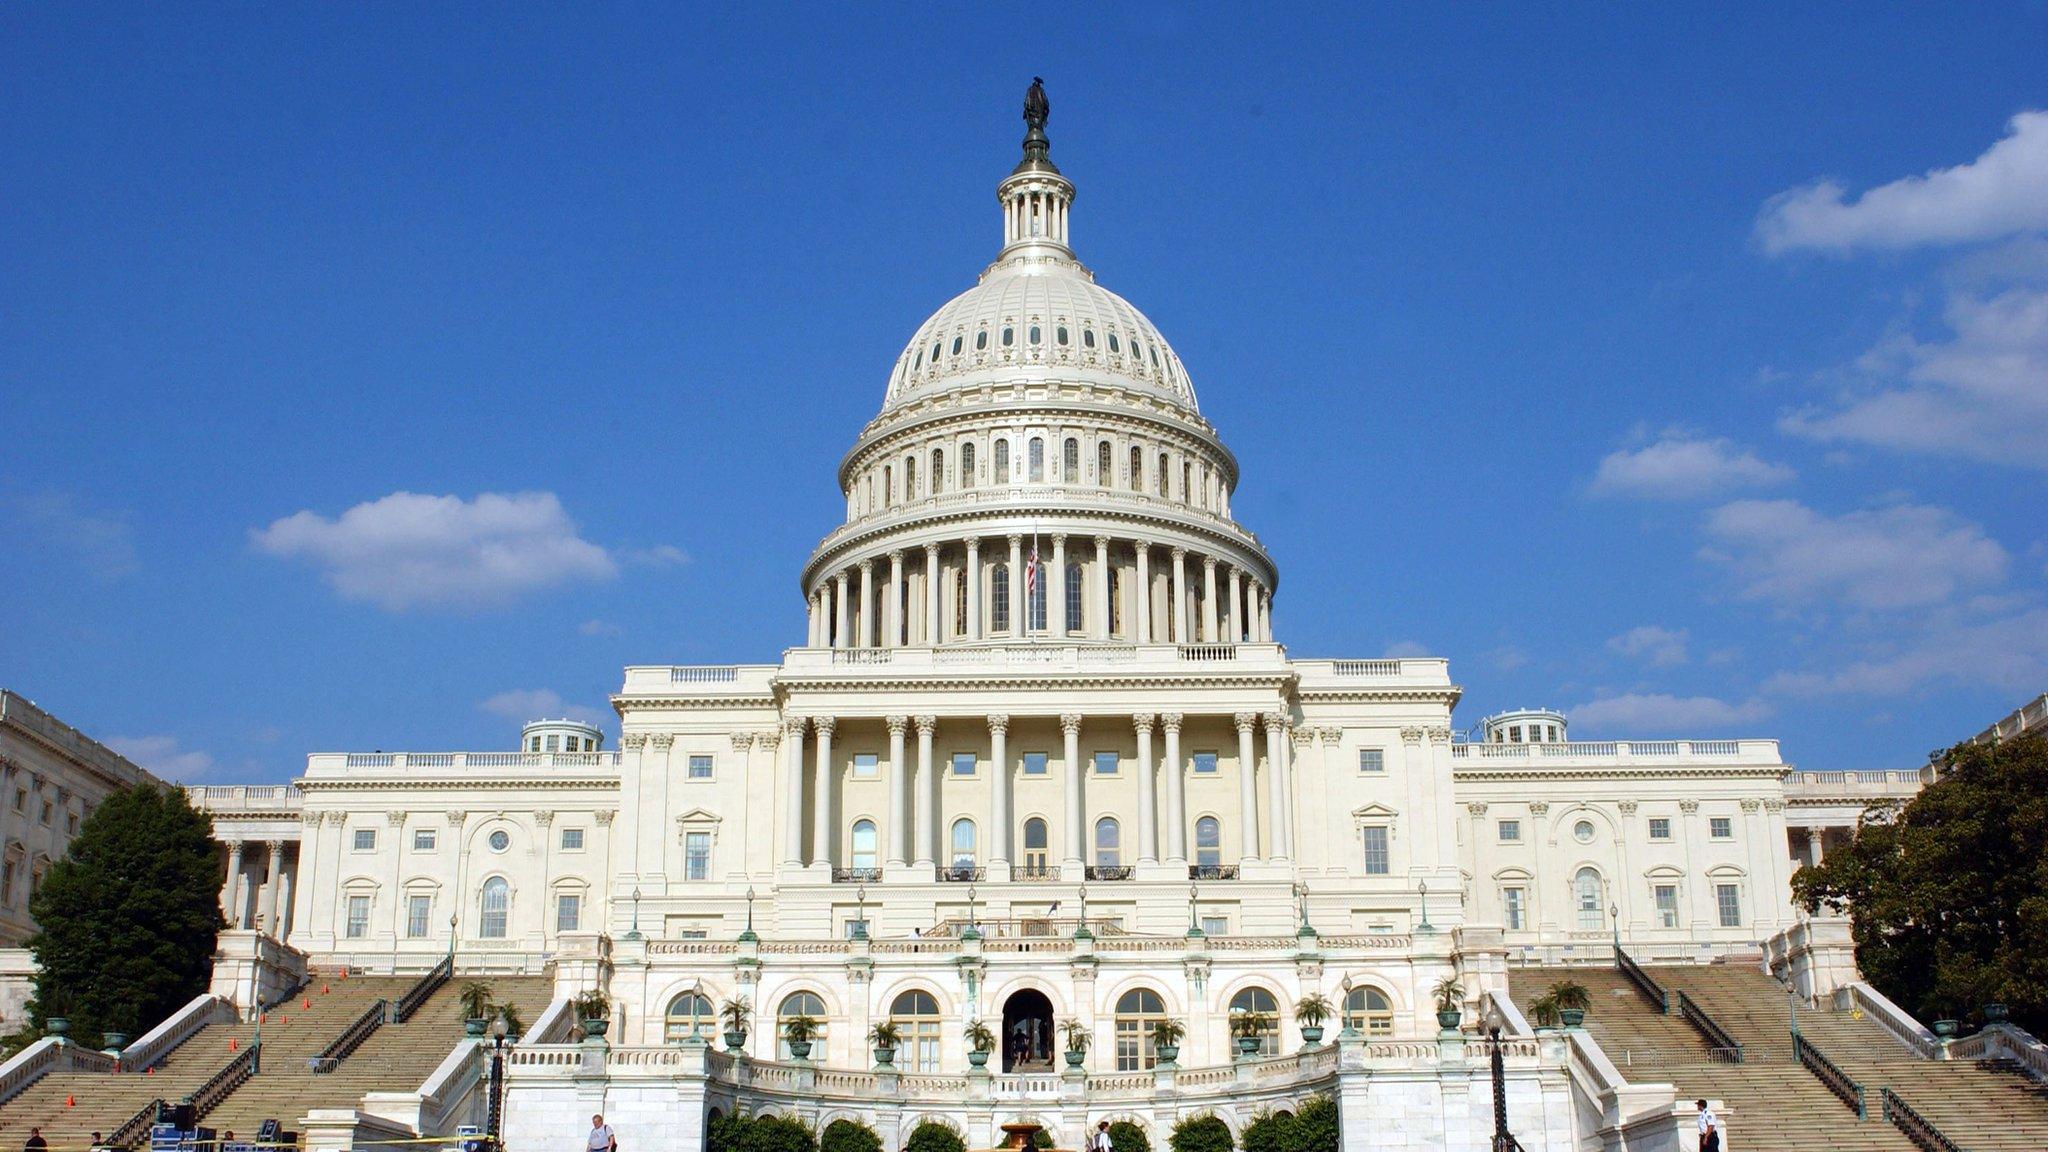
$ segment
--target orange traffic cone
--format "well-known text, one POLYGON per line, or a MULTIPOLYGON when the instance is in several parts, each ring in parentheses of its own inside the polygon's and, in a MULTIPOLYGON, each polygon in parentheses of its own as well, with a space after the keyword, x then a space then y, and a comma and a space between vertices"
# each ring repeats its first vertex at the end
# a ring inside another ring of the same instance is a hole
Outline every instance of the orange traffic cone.
POLYGON ((75 1107, 75 1096, 67 1095, 66 1104, 67 1108, 75 1107))
POLYGON ((331 985, 323 984, 323 995, 331 993, 331 985))
POLYGON ((231 1052, 236 1051, 237 1045, 236 1037, 229 1037, 229 1048, 231 1052))
POLYGON ((308 997, 303 1000, 302 1007, 308 1010, 310 1009, 310 997, 308 997))

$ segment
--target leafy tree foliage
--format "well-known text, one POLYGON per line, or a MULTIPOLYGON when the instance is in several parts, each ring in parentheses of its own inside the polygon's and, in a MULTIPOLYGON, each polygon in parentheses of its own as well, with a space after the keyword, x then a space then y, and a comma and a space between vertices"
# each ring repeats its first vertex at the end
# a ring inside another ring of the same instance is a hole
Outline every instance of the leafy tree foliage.
POLYGON ((952 1129, 942 1124, 929 1120, 916 1125, 905 1145, 905 1152, 965 1152, 965 1143, 961 1136, 952 1129))
POLYGON ((1264 1113, 1254 1118, 1246 1127, 1242 1135, 1241 1146, 1244 1152, 1295 1152, 1294 1138, 1295 1118, 1291 1112, 1279 1111, 1264 1113))
POLYGON ((833 1121, 824 1127, 819 1140, 819 1152, 882 1152, 882 1144, 878 1134, 866 1124, 845 1117, 833 1121))
POLYGON ((1169 1141, 1172 1152, 1233 1152, 1234 1142, 1228 1127, 1222 1120, 1212 1115, 1200 1115, 1182 1119, 1173 1129, 1169 1141))
POLYGON ((769 1115, 752 1117, 732 1115, 717 1117, 710 1123, 707 1142, 711 1152, 819 1152, 819 1144, 809 1127, 797 1118, 769 1115))
POLYGON ((1108 1131, 1113 1152, 1152 1152, 1150 1141, 1145 1129, 1136 1123, 1126 1120, 1111 1121, 1108 1131))
POLYGON ((1961 744, 1943 754, 1942 776, 1902 808, 1874 808, 1863 817, 1854 843, 1828 855, 1822 864, 1794 875, 1795 894, 1809 911, 1846 907, 1852 918, 1857 962, 1865 977, 1888 997, 1922 1019, 1969 1019, 1987 1002, 2005 1003, 2016 1023, 2038 1034, 2048 1023, 2048 739, 2033 734, 1994 745, 1961 744))
POLYGON ((1341 1146, 1338 1105, 1333 1097, 1324 1095, 1315 1097, 1304 1103, 1294 1117, 1293 1131, 1295 1143, 1291 1146, 1297 1152, 1338 1152, 1341 1146))
POLYGON ((209 816, 192 808, 182 790, 137 785, 112 793, 84 823, 65 857, 52 865, 29 907, 40 929, 27 943, 39 965, 30 1020, 39 1029, 54 1015, 70 1019, 74 1038, 85 1040, 112 1031, 134 1036, 156 1024, 207 989, 218 932, 226 925, 217 900, 222 876, 209 816))

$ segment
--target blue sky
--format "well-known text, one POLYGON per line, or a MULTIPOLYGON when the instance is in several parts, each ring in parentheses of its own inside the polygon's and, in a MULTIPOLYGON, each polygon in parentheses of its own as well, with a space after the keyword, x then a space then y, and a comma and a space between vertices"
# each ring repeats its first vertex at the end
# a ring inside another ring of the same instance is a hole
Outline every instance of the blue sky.
POLYGON ((970 282, 1000 241, 993 186, 1015 160, 1024 84, 1047 78, 1054 156, 1080 187, 1073 232, 1083 259, 1173 339, 1245 476, 1234 506, 1282 565, 1275 628, 1296 655, 1444 654, 1467 692, 1459 720, 1526 703, 1571 709, 1577 737, 1776 735, 1802 767, 1910 766, 2048 686, 2048 6, 1947 6, 1508 12, 1494 6, 1304 10, 898 10, 325 6, 9 6, 0 11, 0 554, 0 681, 171 775, 214 782, 282 780, 314 749, 505 748, 529 711, 602 711, 625 663, 768 661, 804 635, 798 566, 842 513, 833 473, 917 322, 970 282))

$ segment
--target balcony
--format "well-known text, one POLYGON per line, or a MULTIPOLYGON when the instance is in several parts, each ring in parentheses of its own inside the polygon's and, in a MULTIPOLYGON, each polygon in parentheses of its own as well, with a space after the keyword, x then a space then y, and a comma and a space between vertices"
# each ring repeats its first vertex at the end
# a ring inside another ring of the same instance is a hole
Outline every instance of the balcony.
POLYGON ((956 864, 939 869, 938 878, 941 882, 962 883, 979 883, 985 879, 985 868, 971 864, 956 864))
POLYGON ((834 868, 832 874, 833 883, 850 883, 861 884, 878 882, 882 879, 883 871, 877 866, 867 868, 834 868))
POLYGON ((1576 763, 1621 764, 1668 764, 1674 761, 1771 765, 1781 764, 1777 740, 1632 741, 1531 743, 1454 743, 1449 747, 1453 761, 1467 761, 1457 766, 1459 771, 1477 771, 1483 768, 1564 767, 1576 763))
POLYGON ((1090 881, 1119 882, 1135 879, 1136 866, 1124 865, 1088 865, 1086 869, 1086 879, 1090 881))
POLYGON ((995 637, 985 641, 928 647, 798 648, 786 652, 781 677, 858 674, 882 668, 892 675, 952 675, 964 670, 1027 673, 1041 672, 1188 673, 1190 666, 1240 672, 1250 668, 1283 672, 1288 666, 1283 650, 1274 643, 1156 644, 1081 641, 1049 634, 1033 637, 995 637))
POLYGON ((1061 872, 1060 866, 1044 864, 1025 864, 1012 867, 1012 879, 1016 881, 1055 882, 1059 880, 1061 872))
POLYGON ((1910 799, 1924 787, 1928 772, 1920 769, 1897 770, 1795 771, 1788 774, 1785 781, 1785 795, 1788 800, 1798 802, 1855 801, 1862 802, 1892 799, 1910 799))
POLYGON ((1212 864, 1199 864, 1189 866, 1189 879, 1198 881, 1213 880, 1238 880, 1240 874, 1238 865, 1212 864))

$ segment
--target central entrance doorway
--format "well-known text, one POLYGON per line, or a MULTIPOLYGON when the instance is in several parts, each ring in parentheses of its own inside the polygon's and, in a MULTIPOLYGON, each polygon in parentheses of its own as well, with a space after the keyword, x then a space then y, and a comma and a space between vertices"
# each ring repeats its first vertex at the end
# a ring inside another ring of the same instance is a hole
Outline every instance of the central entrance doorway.
POLYGON ((1003 1072, 1049 1072, 1053 1070, 1054 1026, 1052 1005, 1046 995, 1036 990, 1023 989, 1010 996, 1004 1003, 1001 1037, 1002 1067, 1003 1072))

